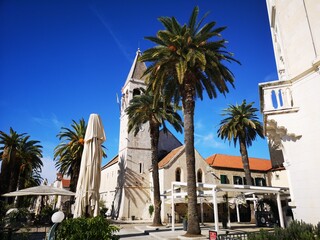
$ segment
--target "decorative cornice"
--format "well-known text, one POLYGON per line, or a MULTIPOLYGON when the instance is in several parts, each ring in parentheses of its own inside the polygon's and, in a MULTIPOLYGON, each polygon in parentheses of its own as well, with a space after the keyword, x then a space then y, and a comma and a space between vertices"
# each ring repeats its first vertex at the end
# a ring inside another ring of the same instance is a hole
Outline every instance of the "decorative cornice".
POLYGON ((267 121, 266 132, 266 134, 272 147, 273 147, 276 149, 282 149, 282 142, 285 141, 294 141, 294 142, 298 140, 303 136, 301 135, 297 135, 293 133, 288 133, 287 128, 286 128, 283 126, 278 126, 277 122, 274 120, 272 119, 267 121))

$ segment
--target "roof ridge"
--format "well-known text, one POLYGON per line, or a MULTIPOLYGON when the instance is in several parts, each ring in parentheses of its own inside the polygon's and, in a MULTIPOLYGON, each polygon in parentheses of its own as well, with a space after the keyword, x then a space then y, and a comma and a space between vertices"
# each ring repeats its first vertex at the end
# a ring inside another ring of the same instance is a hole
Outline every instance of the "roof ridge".
POLYGON ((182 145, 177 147, 176 148, 171 150, 158 164, 159 166, 159 168, 163 168, 170 163, 179 156, 182 152, 183 150, 184 152, 185 147, 186 146, 182 145), (167 160, 169 161, 165 161, 168 156, 169 158, 169 156, 172 152, 176 151, 178 151, 169 159, 167 160), (164 162, 164 164, 162 165, 159 163, 164 162), (182 149, 179 149, 180 148, 182 149))

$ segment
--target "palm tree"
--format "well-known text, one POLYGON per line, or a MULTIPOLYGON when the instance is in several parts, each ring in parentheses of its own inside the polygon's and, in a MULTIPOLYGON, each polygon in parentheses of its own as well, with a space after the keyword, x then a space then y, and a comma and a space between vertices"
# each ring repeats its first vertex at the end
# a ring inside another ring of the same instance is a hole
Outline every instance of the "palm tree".
POLYGON ((199 97, 202 101, 204 89, 210 99, 217 97, 217 91, 224 94, 228 92, 227 82, 233 86, 234 79, 232 72, 221 62, 225 60, 229 62, 237 62, 230 53, 225 50, 226 41, 221 38, 220 32, 224 30, 224 27, 214 28, 216 22, 210 22, 202 26, 204 20, 206 15, 199 21, 197 21, 199 11, 198 7, 195 7, 189 20, 188 24, 180 25, 174 17, 160 17, 159 21, 164 25, 165 29, 158 31, 156 37, 145 37, 158 45, 145 51, 140 60, 144 62, 152 62, 144 74, 147 78, 147 82, 149 86, 153 91, 156 99, 163 95, 167 101, 173 99, 176 105, 182 100, 184 120, 184 141, 185 147, 187 168, 188 200, 188 215, 189 223, 186 235, 201 235, 197 209, 196 183, 195 164, 194 139, 194 120, 195 100, 199 97), (213 42, 212 37, 218 37, 220 38, 213 42))
POLYGON ((62 127, 62 129, 58 135, 60 141, 63 140, 54 150, 54 160, 57 161, 55 165, 62 174, 66 174, 71 177, 70 184, 70 190, 74 192, 76 191, 76 187, 79 175, 82 153, 83 151, 85 134, 87 126, 83 117, 78 123, 74 120, 72 120, 73 124, 71 126, 72 129, 68 128, 62 127))
MULTIPOLYGON (((42 155, 42 147, 39 141, 31 140, 29 135, 23 134, 19 134, 10 127, 10 136, 1 131, 0 134, 0 142, 2 145, 0 155, 2 160, 1 173, 1 180, 2 192, 8 192, 33 186, 40 184, 41 178, 40 174, 43 164, 41 159, 42 155)), ((10 199, 9 204, 12 200, 14 199, 10 199)))
POLYGON ((224 109, 222 115, 227 117, 221 121, 220 126, 218 130, 218 136, 222 139, 227 140, 231 143, 232 140, 236 148, 237 141, 240 146, 240 150, 245 175, 246 183, 249 185, 253 185, 252 181, 247 151, 247 147, 251 146, 253 141, 255 140, 258 134, 262 138, 264 138, 263 131, 262 123, 258 119, 257 113, 258 109, 253 107, 254 102, 247 104, 245 99, 241 105, 231 105, 226 109, 224 109))
POLYGON ((0 157, 2 161, 0 177, 0 194, 17 190, 16 189, 16 184, 14 187, 14 183, 18 178, 20 164, 16 162, 21 159, 17 159, 17 148, 21 139, 26 133, 19 134, 10 127, 10 133, 9 135, 2 131, 0 131, 0 145, 1 143, 0 152, 0 157))
POLYGON ((174 127, 177 132, 182 132, 182 121, 180 116, 174 109, 172 105, 160 100, 154 103, 154 97, 152 93, 141 88, 140 90, 142 94, 141 95, 137 95, 131 100, 126 112, 128 115, 129 120, 128 125, 128 132, 133 131, 135 137, 143 124, 149 123, 150 129, 151 148, 152 156, 152 171, 153 185, 154 191, 153 191, 155 211, 154 210, 153 226, 157 226, 162 225, 161 218, 161 209, 160 188, 159 184, 158 161, 158 152, 159 130, 162 125, 165 131, 166 129, 165 121, 167 121, 174 127))
POLYGON ((18 188, 21 189, 33 186, 37 186, 41 184, 42 177, 40 176, 41 170, 43 166, 42 157, 42 146, 38 144, 41 142, 34 140, 29 140, 30 136, 25 136, 27 137, 22 138, 19 144, 18 149, 18 156, 21 160, 18 182, 18 188))
MULTIPOLYGON (((87 126, 85 121, 82 117, 78 123, 74 120, 72 120, 73 124, 71 126, 72 129, 63 127, 59 134, 57 135, 62 142, 55 148, 54 153, 54 160, 57 161, 55 165, 62 174, 66 174, 71 177, 70 184, 70 190, 75 192, 78 180, 80 170, 82 153, 83 153, 84 144, 84 140, 87 126)), ((103 157, 107 157, 104 151, 103 153, 103 157)))

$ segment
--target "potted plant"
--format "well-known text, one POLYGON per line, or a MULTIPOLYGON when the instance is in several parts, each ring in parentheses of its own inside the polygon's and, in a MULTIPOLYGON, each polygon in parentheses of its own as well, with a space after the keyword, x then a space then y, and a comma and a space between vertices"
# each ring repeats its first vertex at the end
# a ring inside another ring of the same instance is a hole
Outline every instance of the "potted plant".
POLYGON ((148 208, 150 217, 151 218, 154 211, 154 206, 153 205, 149 205, 149 210, 148 208))

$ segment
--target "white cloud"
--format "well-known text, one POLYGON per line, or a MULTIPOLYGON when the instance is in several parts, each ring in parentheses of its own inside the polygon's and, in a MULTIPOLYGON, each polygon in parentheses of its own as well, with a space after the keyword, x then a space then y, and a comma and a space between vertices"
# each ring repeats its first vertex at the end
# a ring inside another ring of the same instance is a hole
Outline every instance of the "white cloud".
POLYGON ((57 171, 55 167, 55 163, 51 157, 45 157, 41 159, 43 163, 42 172, 41 176, 42 176, 44 180, 45 178, 47 179, 49 184, 53 183, 56 178, 56 175, 57 171))
POLYGON ((97 7, 92 5, 90 8, 95 16, 96 16, 101 23, 106 29, 111 36, 114 41, 119 49, 127 59, 130 63, 132 61, 131 57, 127 53, 125 49, 125 47, 120 41, 111 28, 107 22, 104 18, 99 12, 97 9, 97 7))
POLYGON ((35 117, 32 118, 33 121, 43 126, 48 127, 52 127, 52 126, 56 129, 60 130, 63 125, 64 124, 60 121, 58 119, 56 115, 52 113, 52 114, 51 118, 47 118, 35 117))
POLYGON ((195 129, 195 130, 199 130, 203 129, 204 126, 201 120, 197 120, 199 121, 196 121, 194 125, 195 129))
POLYGON ((221 148, 221 149, 225 148, 225 145, 215 139, 213 134, 211 133, 210 133, 206 135, 195 134, 195 145, 199 145, 212 148, 221 148))

